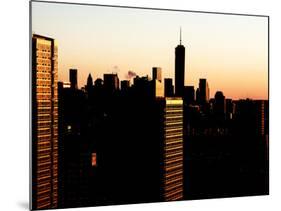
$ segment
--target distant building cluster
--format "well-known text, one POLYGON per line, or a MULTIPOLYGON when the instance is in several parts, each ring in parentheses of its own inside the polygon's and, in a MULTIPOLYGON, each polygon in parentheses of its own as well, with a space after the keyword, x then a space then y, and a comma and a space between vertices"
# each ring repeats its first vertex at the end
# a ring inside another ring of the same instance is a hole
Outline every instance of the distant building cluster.
POLYGON ((183 101, 181 97, 175 97, 172 89, 168 96, 165 96, 161 68, 152 67, 152 79, 148 76, 140 77, 136 75, 131 86, 130 80, 119 81, 118 74, 104 74, 103 80, 99 78, 94 81, 90 73, 86 85, 81 89, 77 89, 77 70, 70 69, 69 74, 70 83, 58 82, 59 92, 59 105, 61 117, 60 132, 62 151, 59 153, 63 161, 61 167, 64 177, 61 181, 61 189, 64 193, 60 201, 66 207, 79 206, 78 202, 89 205, 96 201, 97 204, 106 204, 109 200, 117 203, 123 200, 132 203, 151 201, 151 202, 177 200, 183 199, 183 101), (120 165, 127 167, 119 173, 121 178, 106 189, 108 181, 113 181, 104 175, 114 175, 113 171, 116 167, 115 158, 120 165), (81 170, 84 174, 83 182, 88 181, 87 185, 81 184, 74 186, 80 179, 81 170), (134 181, 133 185, 125 178, 134 170, 134 181), (116 185, 123 182, 122 188, 124 193, 116 191, 116 185), (80 149, 80 155, 73 159, 77 149, 80 149), (151 190, 145 195, 146 190, 151 190))

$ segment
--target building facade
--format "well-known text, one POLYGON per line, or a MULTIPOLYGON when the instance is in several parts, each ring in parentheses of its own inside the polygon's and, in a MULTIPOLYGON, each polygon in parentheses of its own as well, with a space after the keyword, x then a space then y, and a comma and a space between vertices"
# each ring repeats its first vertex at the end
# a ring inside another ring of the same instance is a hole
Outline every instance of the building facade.
POLYGON ((56 41, 54 39, 38 35, 33 35, 32 38, 32 154, 33 158, 32 167, 32 209, 41 209, 56 208, 58 201, 58 96, 57 92, 58 72, 58 49, 56 41))
POLYGON ((183 100, 180 98, 165 98, 164 119, 164 163, 164 172, 163 176, 164 182, 164 200, 166 201, 183 200, 183 100))

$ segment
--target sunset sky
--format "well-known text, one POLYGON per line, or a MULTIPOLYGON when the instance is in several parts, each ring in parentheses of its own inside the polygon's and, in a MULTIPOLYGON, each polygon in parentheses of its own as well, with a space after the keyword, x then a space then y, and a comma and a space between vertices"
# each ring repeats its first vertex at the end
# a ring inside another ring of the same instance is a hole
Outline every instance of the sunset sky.
POLYGON ((241 98, 268 99, 268 26, 266 17, 227 15, 187 12, 121 8, 51 3, 32 2, 32 32, 56 39, 58 43, 59 69, 59 80, 68 81, 69 68, 78 68, 78 87, 85 86, 88 74, 91 73, 94 79, 103 77, 104 73, 117 72, 120 80, 125 79, 129 70, 136 72, 140 76, 147 75, 151 76, 152 67, 162 67, 162 78, 174 78, 175 47, 179 44, 179 29, 182 28, 182 44, 186 47, 185 70, 185 85, 192 85, 198 87, 199 78, 207 78, 210 89, 210 97, 213 97, 216 91, 221 90, 227 98, 237 99, 241 98))

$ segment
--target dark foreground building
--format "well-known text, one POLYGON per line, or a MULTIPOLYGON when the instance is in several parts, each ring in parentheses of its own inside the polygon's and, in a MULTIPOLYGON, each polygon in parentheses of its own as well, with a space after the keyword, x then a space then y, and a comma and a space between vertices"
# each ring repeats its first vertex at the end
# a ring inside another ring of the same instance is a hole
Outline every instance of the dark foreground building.
POLYGON ((64 88, 60 82, 60 127, 60 186, 61 191, 60 200, 60 207, 70 207, 100 205, 167 201, 183 199, 183 102, 181 98, 165 98, 163 84, 158 80, 149 80, 147 76, 136 79, 133 85, 120 90, 116 89, 109 92, 106 86, 93 86, 90 94, 69 88, 64 88))

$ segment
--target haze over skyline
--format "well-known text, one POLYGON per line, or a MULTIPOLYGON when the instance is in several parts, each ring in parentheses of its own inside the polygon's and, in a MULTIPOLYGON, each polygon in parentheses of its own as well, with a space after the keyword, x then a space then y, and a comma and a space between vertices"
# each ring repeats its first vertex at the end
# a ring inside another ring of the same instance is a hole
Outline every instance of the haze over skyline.
POLYGON ((104 73, 116 72, 121 80, 126 79, 126 75, 129 70, 136 72, 140 76, 147 75, 151 76, 152 67, 162 67, 162 78, 173 78, 174 84, 175 58, 175 48, 179 43, 179 29, 182 28, 182 44, 186 47, 185 68, 185 85, 198 87, 199 78, 207 78, 210 88, 210 97, 213 97, 216 91, 221 90, 227 98, 237 99, 241 98, 268 99, 268 32, 267 17, 262 17, 227 15, 187 12, 169 11, 93 6, 32 2, 32 32, 52 37, 58 41, 59 81, 69 81, 69 68, 78 68, 78 87, 85 86, 89 72, 93 77, 93 79, 102 78, 104 73))

